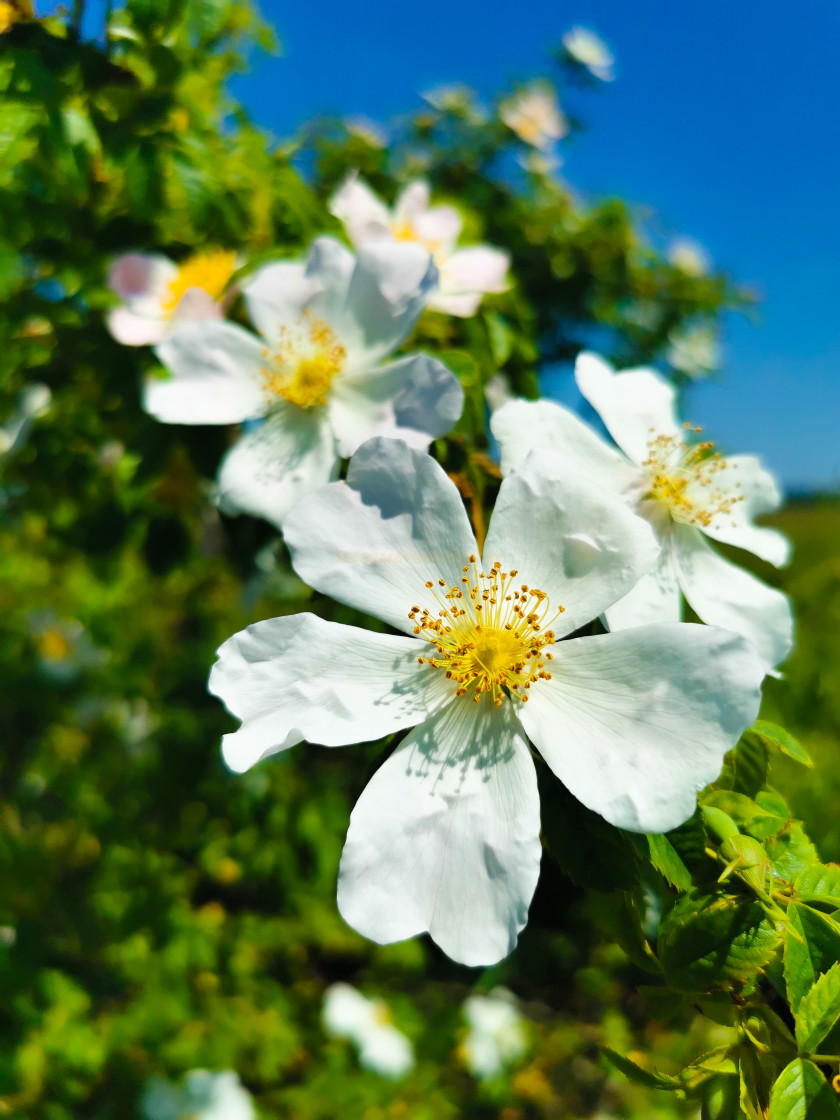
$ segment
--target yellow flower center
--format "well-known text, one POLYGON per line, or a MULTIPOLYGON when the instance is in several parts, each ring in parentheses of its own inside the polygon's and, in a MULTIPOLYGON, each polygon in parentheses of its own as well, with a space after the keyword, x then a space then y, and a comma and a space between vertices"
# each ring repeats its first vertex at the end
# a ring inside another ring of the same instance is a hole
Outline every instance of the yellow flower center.
POLYGON ((38 636, 37 643, 41 656, 50 661, 59 661, 67 659, 72 651, 71 643, 66 636, 59 630, 46 630, 38 636))
MULTIPOLYGON (((727 462, 711 441, 688 444, 670 435, 654 435, 648 443, 648 456, 642 464, 649 474, 650 488, 645 496, 664 505, 674 520, 700 527, 708 527, 716 516, 729 515, 736 504, 743 500, 743 495, 732 493, 742 484, 733 481, 731 489, 722 489, 719 475, 726 470, 733 471, 737 466, 727 462)), ((703 430, 695 426, 692 431, 699 433, 703 430)), ((691 430, 692 424, 686 423, 684 427, 691 430)))
POLYGON ((266 364, 263 370, 263 379, 267 393, 280 397, 303 409, 324 405, 333 381, 342 370, 346 359, 346 350, 330 327, 325 322, 305 311, 297 330, 282 328, 276 349, 263 351, 266 364))
MULTIPOLYGON (((471 555, 459 585, 448 587, 443 579, 437 579, 438 592, 433 592, 440 608, 437 614, 415 605, 407 615, 414 624, 414 634, 424 637, 437 651, 428 657, 418 657, 418 662, 444 671, 447 678, 457 682, 456 696, 471 694, 472 701, 478 703, 482 694, 488 692, 497 708, 506 696, 527 702, 529 689, 538 681, 552 679, 545 667, 553 655, 544 648, 555 642, 555 634, 546 627, 550 609, 547 593, 524 584, 514 586, 518 570, 502 571, 501 561, 496 561, 489 572, 478 571, 476 556, 471 555)), ((548 622, 553 622, 565 608, 560 606, 548 622)), ((427 581, 426 588, 434 589, 434 581, 427 581)))
POLYGON ((206 291, 215 301, 220 299, 236 267, 236 255, 234 251, 219 250, 192 256, 186 260, 179 266, 177 275, 170 283, 162 302, 162 308, 165 316, 171 316, 188 290, 196 288, 206 291))
POLYGON ((442 243, 436 240, 421 237, 411 222, 403 220, 398 222, 394 222, 391 227, 392 236, 397 240, 403 242, 411 242, 419 244, 425 248, 433 257, 441 251, 442 243))

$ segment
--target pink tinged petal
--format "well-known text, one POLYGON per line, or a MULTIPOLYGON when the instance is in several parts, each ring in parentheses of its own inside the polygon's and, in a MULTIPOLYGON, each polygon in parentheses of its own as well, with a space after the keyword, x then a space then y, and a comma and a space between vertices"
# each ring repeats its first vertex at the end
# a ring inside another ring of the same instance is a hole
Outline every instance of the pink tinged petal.
POLYGON ((207 689, 222 700, 229 712, 243 722, 239 730, 223 737, 223 754, 228 767, 242 773, 261 759, 305 740, 332 747, 373 740, 423 721, 451 699, 453 685, 439 674, 417 663, 418 650, 425 644, 412 638, 384 635, 324 620, 308 613, 261 621, 234 635, 219 648, 207 689))
POLYGON ((783 594, 722 557, 708 544, 699 530, 687 525, 678 525, 675 534, 674 560, 683 594, 696 614, 704 621, 739 633, 751 641, 771 669, 783 662, 792 649, 794 624, 790 600, 783 594))
POLYGON ((585 352, 579 355, 575 368, 575 376, 578 387, 583 395, 596 410, 616 443, 635 464, 640 465, 649 457, 648 444, 657 435, 666 435, 681 440, 684 433, 676 417, 674 387, 650 369, 637 369, 616 373, 603 359, 592 353, 585 352))
POLYGON ((158 300, 165 289, 177 277, 178 269, 174 263, 160 255, 135 254, 123 255, 114 261, 108 275, 108 285, 113 292, 127 302, 148 298, 158 300))
POLYGON ((226 513, 245 513, 264 518, 280 529, 287 513, 300 498, 337 477, 339 464, 334 440, 328 421, 319 408, 307 411, 285 403, 277 406, 257 428, 242 435, 225 457, 220 467, 216 497, 219 507, 226 513))
POLYGON ((617 494, 621 494, 643 477, 643 473, 570 411, 552 402, 512 400, 493 413, 490 422, 492 433, 500 444, 502 473, 506 475, 520 466, 534 448, 545 448, 562 454, 571 460, 585 479, 617 494))
POLYGON ((460 585, 463 567, 478 549, 459 493, 437 462, 399 440, 373 439, 364 444, 352 458, 346 481, 333 483, 303 498, 291 511, 284 522, 284 535, 296 571, 311 587, 413 634, 414 624, 407 616, 415 604, 437 613, 440 604, 424 583, 432 580, 439 595, 446 593, 436 585, 441 577, 447 586, 460 585))
POLYGON ((108 313, 106 321, 109 331, 116 341, 124 345, 133 346, 152 345, 160 341, 168 331, 168 324, 163 318, 151 318, 140 316, 125 308, 117 308, 108 313))
POLYGON ((694 486, 687 489, 686 497, 701 507, 713 508, 719 498, 733 497, 737 499, 728 512, 715 514, 710 525, 703 527, 703 532, 714 539, 744 549, 777 566, 784 566, 790 560, 791 546, 787 538, 778 530, 753 524, 754 518, 777 509, 781 503, 781 495, 771 474, 763 468, 757 458, 750 456, 729 456, 724 460, 726 467, 715 474, 709 487, 694 486))
POLYGON ((221 319, 223 315, 223 308, 221 302, 216 302, 210 294, 203 289, 195 287, 187 289, 179 301, 173 315, 172 324, 173 329, 187 322, 208 319, 221 319))
POLYGON ((663 549, 653 568, 643 575, 629 593, 605 611, 606 621, 611 631, 658 623, 675 623, 681 621, 683 612, 679 578, 672 554, 672 537, 669 531, 659 539, 663 549))
POLYGON ((405 223, 413 225, 418 217, 429 209, 430 201, 430 190, 428 184, 422 180, 416 180, 406 186, 396 199, 394 210, 394 220, 396 224, 405 223))
POLYGON ((352 243, 358 247, 372 239, 390 236, 391 224, 391 217, 388 209, 378 196, 354 172, 346 178, 342 185, 329 202, 329 211, 342 222, 352 243))
POLYGON ((498 559, 504 570, 517 569, 517 579, 548 594, 552 617, 562 604, 564 611, 549 627, 558 636, 568 634, 597 617, 629 591, 656 560, 660 549, 649 524, 631 512, 624 503, 570 470, 569 460, 555 452, 534 450, 521 468, 502 481, 483 551, 483 563, 487 570, 498 559))
POLYGON ((535 770, 523 734, 509 703, 495 710, 486 698, 479 704, 456 701, 415 729, 373 776, 353 811, 339 872, 338 907, 348 924, 377 943, 388 944, 426 932, 454 960, 471 966, 492 965, 513 951, 538 880, 540 859, 539 806, 535 770))
POLYGON ((156 347, 157 356, 172 375, 169 379, 148 379, 144 391, 144 409, 163 422, 185 424, 220 424, 235 423, 261 416, 266 411, 267 397, 259 381, 264 363, 264 346, 258 338, 239 327, 224 321, 206 320, 182 325, 156 347))
POLYGON ((506 278, 510 262, 509 254, 489 246, 478 245, 467 248, 460 249, 441 265, 440 292, 444 295, 452 295, 462 293, 484 293, 505 291, 508 286, 506 278))
POLYGON ((552 678, 531 689, 529 702, 519 711, 524 728, 554 773, 582 803, 618 827, 641 832, 664 832, 681 824, 695 811, 696 793, 719 775, 723 757, 757 716, 765 667, 751 644, 740 636, 715 627, 683 624, 641 627, 617 633, 569 640, 553 646, 552 678))
POLYGON ((307 305, 321 289, 317 280, 306 276, 306 263, 298 261, 281 261, 267 264, 257 270, 243 281, 242 289, 249 317, 261 335, 272 344, 276 345, 281 329, 298 323, 307 305))
POLYGON ((454 426, 462 412, 464 396, 460 383, 442 363, 424 355, 411 355, 359 376, 338 379, 328 402, 330 419, 342 456, 351 456, 364 441, 375 436, 399 438, 420 450, 426 450, 432 438, 444 435, 454 426))

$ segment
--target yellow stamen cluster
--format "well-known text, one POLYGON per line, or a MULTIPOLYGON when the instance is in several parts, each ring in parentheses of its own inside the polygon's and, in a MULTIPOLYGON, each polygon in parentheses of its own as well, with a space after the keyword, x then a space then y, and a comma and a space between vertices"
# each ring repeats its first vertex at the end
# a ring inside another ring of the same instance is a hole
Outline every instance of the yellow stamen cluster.
POLYGON ((265 367, 263 373, 265 388, 270 394, 278 396, 303 409, 324 405, 333 381, 343 368, 347 352, 328 324, 305 311, 298 331, 282 328, 275 350, 264 350, 265 367))
POLYGON ((439 255, 442 245, 440 241, 421 237, 412 223, 405 220, 392 223, 391 230, 392 236, 397 240, 403 242, 413 242, 421 245, 433 256, 439 255))
MULTIPOLYGON (((648 456, 642 464, 650 476, 650 489, 645 497, 664 503, 675 520, 703 528, 708 527, 717 516, 730 516, 735 505, 744 499, 742 495, 731 492, 740 488, 740 482, 734 482, 727 493, 720 485, 719 474, 725 470, 734 470, 736 466, 727 462, 710 440, 689 444, 671 435, 653 435, 648 444, 648 456), (710 491, 707 502, 699 501, 701 490, 710 491)), ((683 426, 698 434, 703 430, 687 423, 683 426)))
POLYGON ((188 290, 195 288, 205 291, 217 302, 221 297, 236 268, 236 255, 234 251, 219 250, 195 255, 187 259, 179 266, 178 273, 169 285, 162 302, 162 308, 165 315, 172 315, 188 290))
MULTIPOLYGON (((425 586, 431 590, 440 607, 437 616, 425 607, 413 606, 408 616, 414 624, 414 633, 427 639, 436 648, 436 654, 418 658, 418 662, 444 671, 447 678, 456 681, 456 696, 471 694, 472 701, 478 703, 483 693, 489 693, 496 707, 501 705, 505 695, 527 702, 529 690, 536 681, 552 679, 545 666, 554 656, 544 648, 555 642, 555 633, 546 628, 549 611, 549 598, 543 591, 523 584, 515 586, 518 570, 502 571, 501 561, 496 561, 489 572, 478 571, 476 555, 471 555, 458 585, 448 587, 444 580, 428 581, 425 586)), ((548 623, 553 622, 565 608, 560 606, 548 623)))

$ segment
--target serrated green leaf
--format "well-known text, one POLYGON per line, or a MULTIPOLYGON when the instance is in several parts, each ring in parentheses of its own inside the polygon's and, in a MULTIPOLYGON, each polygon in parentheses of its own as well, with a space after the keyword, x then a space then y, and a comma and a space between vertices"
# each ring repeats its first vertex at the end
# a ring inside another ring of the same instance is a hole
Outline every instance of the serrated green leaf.
POLYGON ((766 784, 768 769, 768 748, 760 738, 745 734, 730 755, 730 761, 733 781, 732 790, 753 797, 766 784))
POLYGON ((692 884, 691 874, 667 837, 662 834, 649 834, 647 838, 650 860, 652 864, 669 883, 677 889, 684 892, 690 889, 692 884))
POLYGON ((774 874, 784 880, 791 883, 802 870, 818 862, 818 855, 814 846, 805 832, 803 825, 798 821, 792 821, 785 830, 767 839, 765 848, 773 866, 774 874))
POLYGON ((655 1070, 646 1070, 628 1058, 606 1047, 602 1047, 602 1052, 613 1065, 633 1081, 651 1088, 669 1091, 680 1090, 684 1087, 678 1078, 661 1074, 655 1070))
POLYGON ((840 866, 833 864, 828 865, 817 863, 802 870, 794 880, 794 893, 797 898, 805 902, 812 902, 823 903, 835 909, 840 908, 840 866))
POLYGON ((743 735, 743 739, 754 739, 770 748, 774 748, 805 766, 812 767, 813 762, 809 755, 801 745, 789 732, 775 724, 764 720, 757 720, 743 735))
POLYGON ((797 1058, 784 1069, 773 1086, 769 1105, 768 1120, 840 1120, 840 1106, 832 1089, 816 1065, 809 1061, 797 1058))
POLYGON ((734 895, 711 894, 696 889, 681 897, 662 923, 659 942, 659 955, 668 981, 679 990, 706 990, 726 979, 746 980, 757 975, 773 957, 781 941, 781 930, 769 919, 758 901, 734 895))
POLYGON ((637 909, 632 896, 625 892, 615 892, 611 894, 592 893, 587 900, 587 907, 594 921, 618 943, 632 962, 645 971, 656 973, 661 971, 659 963, 645 935, 637 909))
POLYGON ((832 965, 828 972, 821 974, 800 1001, 796 1014, 796 1041, 802 1053, 813 1053, 840 1017, 840 962, 832 965))
POLYGON ((775 1069, 774 1065, 768 1055, 758 1053, 748 1041, 744 1041, 739 1048, 738 1056, 739 1090, 739 1099, 742 1111, 751 1120, 765 1120, 775 1069))
POLYGON ((814 984, 819 975, 828 971, 840 958, 840 930, 835 923, 826 916, 801 903, 791 902, 788 907, 783 962, 785 984, 788 1000, 794 1012, 798 1010, 800 1002, 814 984))

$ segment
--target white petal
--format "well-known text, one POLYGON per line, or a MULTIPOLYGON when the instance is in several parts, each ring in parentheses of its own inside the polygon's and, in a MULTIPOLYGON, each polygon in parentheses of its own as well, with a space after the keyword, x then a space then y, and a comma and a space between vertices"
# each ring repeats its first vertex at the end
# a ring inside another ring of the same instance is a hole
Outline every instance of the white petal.
POLYGON ((322 1009, 322 1022, 327 1033, 337 1037, 354 1038, 370 1026, 373 1020, 373 1008, 371 1002, 360 992, 349 984, 338 982, 331 985, 324 994, 322 1009))
POLYGON ((752 522, 755 517, 777 509, 781 503, 781 496, 772 475, 762 467, 758 459, 751 456, 731 456, 723 460, 727 466, 713 477, 712 484, 702 490, 690 487, 686 492, 686 497, 701 506, 714 506, 718 495, 738 497, 729 513, 715 515, 710 525, 703 528, 703 532, 715 539, 750 551, 772 564, 782 566, 789 561, 791 548, 790 542, 780 531, 767 527, 756 526, 752 522))
POLYGON ((506 278, 510 260, 509 254, 486 245, 478 245, 458 250, 440 266, 440 292, 444 294, 501 292, 506 290, 507 286, 506 278))
POLYGON ((438 602, 424 583, 442 578, 448 586, 458 584, 469 555, 478 551, 461 498, 439 464, 399 440, 373 439, 364 444, 351 459, 346 482, 336 482, 307 496, 292 509, 284 524, 284 536, 296 571, 311 587, 411 633, 414 624, 406 617, 414 604, 438 612, 438 602))
POLYGON ((592 485, 570 469, 570 460, 553 452, 537 449, 514 474, 503 479, 482 554, 486 569, 499 559, 504 570, 517 569, 519 580, 548 594, 552 617, 561 604, 565 611, 549 627, 559 636, 570 633, 593 619, 623 596, 654 563, 660 550, 649 524, 631 512, 624 503, 602 488, 592 485))
POLYGON ((116 341, 124 345, 133 346, 152 345, 162 340, 169 328, 167 321, 161 317, 151 318, 138 315, 122 306, 109 312, 106 320, 109 331, 116 341))
POLYGON ((744 638, 718 628, 687 624, 644 627, 559 643, 553 647, 552 679, 532 687, 529 702, 518 709, 524 728, 552 770, 579 800, 617 826, 634 831, 663 832, 679 825, 694 812, 697 792, 719 775, 723 757, 757 716, 765 667, 752 646, 744 638))
POLYGON ((521 465, 533 448, 544 448, 561 453, 573 460, 584 478, 620 495, 640 476, 640 471, 574 414, 557 404, 545 400, 535 401, 513 400, 492 414, 490 422, 492 433, 500 444, 502 474, 506 475, 521 465))
POLYGON ((672 555, 672 534, 669 530, 659 538, 662 550, 653 568, 642 576, 632 589, 621 599, 604 612, 610 630, 621 630, 633 627, 658 623, 676 623, 682 620, 682 598, 679 579, 672 555))
POLYGON ((245 513, 264 518, 281 529, 287 513, 300 498, 337 477, 338 459, 331 429, 322 409, 304 410, 285 403, 274 408, 262 424, 241 436, 222 461, 218 476, 217 502, 225 512, 245 513))
POLYGON ((391 220, 389 210, 377 195, 353 172, 347 178, 329 202, 329 211, 342 222, 352 243, 358 247, 371 239, 389 236, 391 220))
POLYGON ((178 274, 178 267, 166 257, 158 254, 126 254, 114 261, 109 272, 108 284, 112 291, 125 300, 131 310, 141 317, 156 318, 162 314, 161 302, 169 286, 178 274))
POLYGON ((235 423, 261 416, 266 411, 267 398, 259 382, 263 361, 263 345, 258 338, 237 326, 223 321, 206 320, 181 326, 156 346, 156 354, 172 375, 168 380, 148 379, 145 386, 143 408, 159 420, 168 423, 191 424, 220 424, 235 423))
POLYGON ((538 793, 533 763, 510 703, 496 709, 486 700, 478 704, 459 699, 412 732, 372 778, 353 811, 339 873, 338 908, 349 925, 378 943, 393 943, 426 931, 448 956, 466 965, 491 965, 511 952, 526 921, 528 908, 538 880, 540 858, 538 793))
POLYGON ((750 639, 771 668, 780 664, 791 651, 793 643, 793 619, 790 601, 783 593, 767 585, 745 570, 729 562, 708 545, 700 531, 688 525, 678 525, 676 529, 674 559, 683 593, 694 611, 704 621, 739 633, 750 639))
POLYGON ((242 289, 249 317, 264 338, 275 345, 282 329, 299 321, 307 305, 320 289, 318 283, 306 275, 306 263, 298 261, 281 261, 267 264, 257 270, 243 282, 242 289))
POLYGON ((347 317, 346 308, 354 278, 358 270, 358 258, 334 237, 320 236, 313 241, 306 262, 306 278, 315 285, 317 291, 308 305, 316 316, 322 317, 342 334, 347 317))
POLYGON ((219 319, 223 317, 223 308, 221 303, 214 300, 212 296, 203 288, 193 287, 186 290, 176 306, 172 319, 172 329, 188 322, 207 319, 219 319))
POLYGON ((394 1025, 387 1024, 379 1024, 365 1036, 360 1045, 359 1060, 363 1067, 380 1076, 396 1080, 403 1077, 410 1072, 414 1065, 413 1049, 409 1040, 394 1025))
POLYGON ((376 739, 419 722, 451 699, 454 686, 440 674, 416 661, 425 644, 407 637, 385 635, 324 620, 309 613, 260 621, 228 639, 217 651, 218 659, 211 670, 208 687, 243 724, 239 730, 223 737, 223 754, 228 767, 240 773, 265 757, 284 750, 303 740, 331 747, 376 739))
POLYGON ((460 383, 442 363, 426 355, 410 355, 361 375, 338 379, 328 401, 330 419, 342 456, 351 456, 364 441, 375 436, 400 438, 413 447, 425 451, 431 439, 444 435, 454 426, 462 412, 464 395, 460 383))
POLYGON ((394 219, 396 223, 404 223, 413 224, 419 215, 428 210, 430 203, 430 190, 428 184, 421 180, 416 180, 406 186, 397 197, 394 208, 394 219))
POLYGON ((579 355, 575 368, 575 378, 580 391, 598 413, 615 441, 634 463, 641 465, 648 456, 648 444, 655 435, 666 435, 681 439, 682 433, 675 412, 675 392, 673 386, 650 369, 635 369, 617 373, 602 359, 593 353, 586 352, 579 355))
POLYGON ((476 314, 484 294, 480 292, 465 294, 443 295, 439 290, 428 296, 426 307, 436 311, 461 318, 469 318, 476 314))
POLYGON ((413 221, 413 227, 416 234, 424 243, 446 256, 452 251, 461 233, 463 222, 460 213, 452 206, 438 206, 417 214, 413 221))

